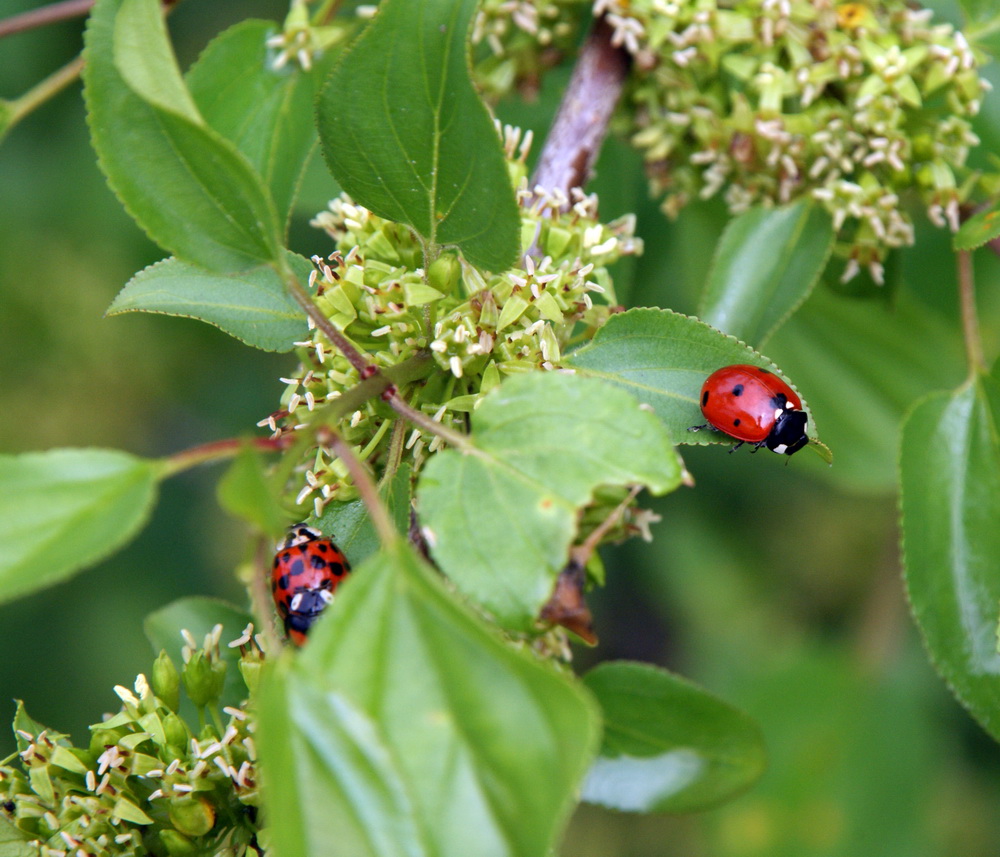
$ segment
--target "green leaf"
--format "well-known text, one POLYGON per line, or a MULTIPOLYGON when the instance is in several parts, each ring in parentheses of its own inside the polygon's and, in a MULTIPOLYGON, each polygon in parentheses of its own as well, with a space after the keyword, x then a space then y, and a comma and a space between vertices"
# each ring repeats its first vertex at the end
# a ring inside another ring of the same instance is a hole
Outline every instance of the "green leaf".
POLYGON ((185 89, 170 48, 157 0, 99 0, 90 16, 86 37, 85 93, 93 141, 102 169, 126 208, 152 239, 184 260, 215 271, 243 270, 276 260, 281 249, 281 231, 275 210, 261 179, 233 145, 205 125, 185 89))
POLYGON ((280 220, 286 221, 307 162, 317 140, 313 119, 313 104, 316 90, 326 68, 323 64, 306 73, 296 62, 275 71, 265 42, 277 29, 272 21, 246 20, 228 29, 212 41, 186 75, 188 87, 206 122, 221 135, 235 144, 269 188, 280 220))
POLYGON ((855 490, 888 491, 895 490, 900 426, 907 409, 915 400, 934 389, 953 386, 962 379, 965 368, 961 334, 903 289, 891 307, 879 299, 870 300, 842 297, 823 287, 817 290, 789 323, 784 325, 767 347, 770 355, 795 376, 801 389, 808 390, 811 415, 822 426, 825 440, 837 451, 837 465, 828 472, 830 477, 855 490))
MULTIPOLYGON (((312 524, 331 537, 355 566, 363 562, 380 548, 380 540, 363 499, 328 503, 323 514, 312 524)), ((399 534, 406 534, 409 529, 410 517, 412 468, 409 463, 403 463, 389 481, 382 484, 379 493, 399 534)))
POLYGON ((331 74, 318 99, 318 126, 323 153, 336 180, 356 201, 384 218, 409 225, 431 245, 457 245, 472 264, 499 272, 510 266, 517 251, 519 218, 500 143, 489 114, 475 92, 468 73, 467 38, 478 0, 388 0, 380 4, 377 16, 331 74))
POLYGON ((597 720, 593 704, 578 685, 530 655, 507 646, 451 594, 436 576, 401 539, 358 569, 340 590, 334 606, 320 619, 295 662, 267 678, 261 700, 259 746, 270 788, 267 796, 275 846, 284 857, 322 853, 335 823, 338 843, 346 842, 344 853, 363 855, 404 855, 532 857, 549 853, 597 742, 597 720))
POLYGON ((17 455, 0 455, 0 603, 54 584, 106 557, 130 540, 146 521, 156 498, 157 464, 119 451, 94 449, 63 449, 17 455))
POLYGON ((274 785, 266 794, 271 821, 270 836, 283 857, 310 857, 326 852, 331 842, 337 842, 337 852, 354 857, 422 857, 431 855, 398 767, 377 724, 336 690, 323 686, 315 677, 285 666, 269 676, 259 697, 261 763, 274 785))
POLYGON ((934 393, 917 403, 904 424, 900 456, 902 530, 905 573, 911 608, 936 666, 959 699, 994 738, 1000 741, 1000 655, 997 650, 997 628, 1000 617, 1000 577, 996 572, 1000 546, 1000 388, 992 378, 980 376, 953 393, 934 393))
POLYGON ((988 208, 978 212, 964 222, 953 237, 952 244, 954 249, 958 251, 971 251, 1000 236, 1000 200, 988 208))
POLYGON ((274 539, 279 538, 288 523, 287 516, 277 499, 278 492, 271 484, 259 454, 252 444, 247 443, 242 448, 227 471, 218 484, 217 495, 220 505, 232 515, 248 522, 265 534, 274 539))
POLYGON ((182 650, 185 644, 180 632, 186 629, 200 646, 206 635, 218 624, 224 625, 220 643, 220 653, 227 666, 221 705, 238 705, 248 694, 237 665, 240 655, 239 648, 230 648, 227 643, 241 636, 244 629, 255 620, 250 614, 222 600, 201 596, 190 596, 179 599, 147 615, 143 623, 143 630, 155 653, 165 650, 180 672, 183 665, 182 650))
POLYGON ((719 241, 698 315, 705 322, 744 341, 760 346, 792 314, 811 292, 826 264, 834 243, 832 220, 826 211, 809 200, 777 208, 754 208, 731 221, 719 241))
POLYGON ((0 813, 0 857, 37 857, 39 851, 36 845, 30 843, 37 838, 20 830, 10 821, 4 813, 0 813))
MULTIPOLYGON (((761 366, 781 375, 776 366, 750 347, 696 319, 667 310, 651 309, 634 309, 611 317, 589 344, 570 354, 566 362, 582 375, 602 379, 621 387, 652 408, 665 425, 676 443, 701 445, 728 441, 720 434, 713 432, 690 433, 687 428, 705 422, 699 407, 700 388, 709 374, 726 365, 743 363, 761 366)), ((811 436, 816 437, 810 411, 811 436)), ((801 395, 804 409, 810 409, 801 395)))
POLYGON ((577 527, 577 514, 599 485, 643 484, 658 495, 679 486, 682 467, 662 424, 623 391, 591 379, 552 373, 532 373, 511 378, 488 395, 473 414, 472 450, 448 450, 433 457, 423 471, 418 488, 418 506, 434 559, 460 590, 474 599, 506 626, 527 630, 550 595, 559 571, 566 565, 577 527))
POLYGON ((767 764, 763 736, 752 718, 684 679, 645 663, 609 662, 592 669, 583 681, 595 695, 604 713, 604 735, 601 749, 582 790, 582 800, 614 809, 635 812, 691 812, 717 805, 744 791, 759 778, 767 764))
MULTIPOLYGON (((128 282, 109 307, 107 315, 112 316, 134 311, 143 311, 199 319, 215 326, 249 345, 263 350, 285 352, 293 349, 293 342, 303 339, 308 330, 304 312, 289 295, 279 275, 271 267, 258 267, 239 273, 227 274, 217 273, 174 259, 167 259, 141 270, 128 282)), ((301 283, 306 284, 312 267, 307 260, 294 254, 288 254, 289 264, 301 283)))

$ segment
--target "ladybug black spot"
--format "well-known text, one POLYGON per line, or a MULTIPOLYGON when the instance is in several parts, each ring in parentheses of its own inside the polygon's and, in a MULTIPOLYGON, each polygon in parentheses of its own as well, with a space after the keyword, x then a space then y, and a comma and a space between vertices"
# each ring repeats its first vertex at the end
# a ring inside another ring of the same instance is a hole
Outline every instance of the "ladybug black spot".
POLYGON ((703 394, 701 403, 702 407, 706 406, 709 400, 709 392, 707 389, 703 394))
POLYGON ((290 570, 292 576, 297 577, 303 574, 305 570, 305 566, 301 557, 297 558, 291 563, 290 570))
POLYGON ((281 575, 277 582, 276 587, 277 589, 286 590, 289 586, 290 582, 289 577, 287 573, 281 575))
POLYGON ((339 577, 345 574, 345 569, 342 563, 336 562, 329 562, 329 570, 334 576, 339 577))
POLYGON ((744 390, 744 385, 738 383, 732 390, 732 395, 737 397, 741 396, 744 390))
POLYGON ((733 421, 733 423, 734 427, 738 427, 741 423, 741 420, 738 418, 733 421))
POLYGON ((330 550, 329 545, 322 541, 320 541, 316 544, 315 549, 322 553, 326 553, 330 550))
POLYGON ((327 564, 327 560, 320 556, 313 555, 309 557, 311 566, 315 569, 320 569, 324 568, 327 564))

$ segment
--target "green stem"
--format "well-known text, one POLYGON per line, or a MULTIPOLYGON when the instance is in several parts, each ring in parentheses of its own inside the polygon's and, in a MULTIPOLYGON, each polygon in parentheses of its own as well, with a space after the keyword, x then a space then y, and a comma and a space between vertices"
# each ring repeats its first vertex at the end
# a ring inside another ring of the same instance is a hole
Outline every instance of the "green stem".
POLYGON ((976 306, 972 257, 970 251, 957 251, 957 272, 962 325, 970 376, 986 372, 986 366, 980 334, 976 306))
POLYGON ((83 67, 84 63, 82 56, 73 60, 47 77, 17 99, 8 102, 9 112, 8 120, 5 130, 8 130, 37 108, 52 98, 78 78, 83 67))
POLYGON ((198 465, 234 457, 246 445, 251 445, 258 450, 269 452, 281 450, 289 444, 282 438, 233 438, 203 444, 181 451, 161 460, 160 478, 168 478, 198 465))

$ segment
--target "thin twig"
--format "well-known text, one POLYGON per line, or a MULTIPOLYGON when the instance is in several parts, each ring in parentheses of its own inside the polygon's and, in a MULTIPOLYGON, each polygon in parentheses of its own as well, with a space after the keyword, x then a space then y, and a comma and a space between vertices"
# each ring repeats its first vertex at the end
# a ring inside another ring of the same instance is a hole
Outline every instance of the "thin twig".
POLYGON ((631 62, 629 54, 622 48, 612 44, 612 29, 603 18, 597 20, 582 49, 539 158, 531 184, 549 190, 561 189, 568 195, 571 188, 583 186, 589 178, 607 132, 609 122, 619 99, 631 62))
POLYGON ((267 652, 273 654, 281 650, 281 641, 275 627, 273 604, 267 582, 273 547, 263 535, 256 540, 254 551, 253 576, 249 585, 249 590, 253 612, 260 626, 261 632, 263 634, 267 652))
POLYGON ((32 29, 38 28, 62 21, 85 16, 94 5, 95 0, 62 0, 62 1, 28 11, 0 20, 0 38, 32 29))
POLYGON ((970 251, 957 251, 957 274, 962 324, 970 375, 986 372, 986 366, 980 334, 976 305, 972 257, 970 251))
MULTIPOLYGON (((287 265, 279 271, 289 292, 313 322, 317 329, 325 335, 334 347, 338 349, 358 372, 362 381, 382 375, 377 366, 369 361, 333 324, 322 312, 307 291, 302 287, 294 273, 287 265)), ((398 414, 422 429, 439 436, 450 445, 465 448, 470 446, 464 435, 439 423, 428 415, 414 408, 400 396, 395 385, 388 382, 380 395, 398 414)))
POLYGON ((206 443, 180 451, 162 460, 160 474, 162 478, 168 478, 198 465, 234 457, 245 445, 251 445, 259 451, 268 452, 280 451, 290 445, 291 438, 286 436, 275 438, 232 438, 206 443))
POLYGON ((322 443, 330 447, 347 468, 363 501, 382 544, 387 545, 397 539, 398 535, 379 496, 375 482, 371 474, 354 453, 350 445, 335 431, 326 425, 320 432, 322 443))
POLYGON ((41 81, 21 96, 9 102, 10 112, 5 130, 9 130, 13 125, 20 121, 32 111, 53 97, 75 81, 79 77, 84 65, 82 55, 77 57, 41 81))

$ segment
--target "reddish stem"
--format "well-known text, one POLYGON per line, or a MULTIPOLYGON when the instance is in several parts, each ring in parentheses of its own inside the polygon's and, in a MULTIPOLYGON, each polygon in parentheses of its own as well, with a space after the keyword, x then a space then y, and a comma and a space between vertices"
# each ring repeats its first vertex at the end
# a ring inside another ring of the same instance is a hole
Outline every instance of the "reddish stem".
POLYGON ((603 18, 597 20, 583 47, 543 148, 531 184, 550 190, 560 189, 568 193, 573 187, 582 187, 590 177, 630 67, 631 59, 626 50, 612 44, 612 29, 603 18))
POLYGON ((14 15, 0 21, 0 38, 32 29, 86 15, 94 4, 95 0, 62 0, 62 1, 14 15))

